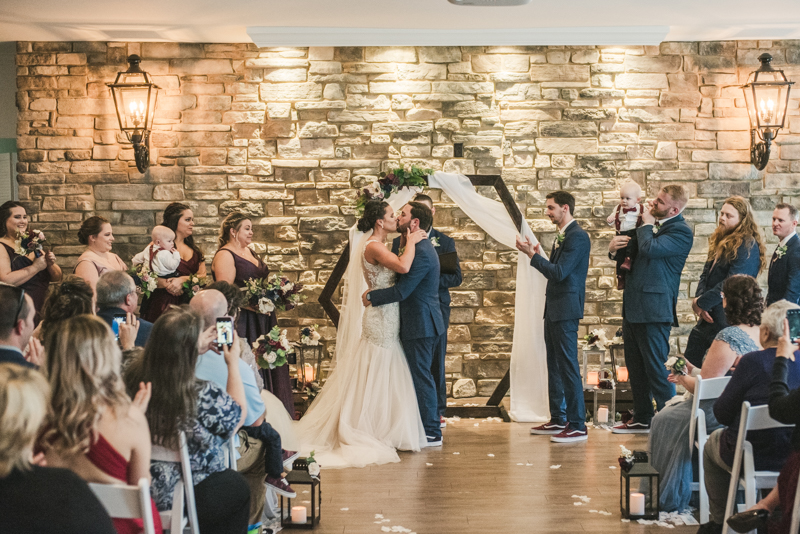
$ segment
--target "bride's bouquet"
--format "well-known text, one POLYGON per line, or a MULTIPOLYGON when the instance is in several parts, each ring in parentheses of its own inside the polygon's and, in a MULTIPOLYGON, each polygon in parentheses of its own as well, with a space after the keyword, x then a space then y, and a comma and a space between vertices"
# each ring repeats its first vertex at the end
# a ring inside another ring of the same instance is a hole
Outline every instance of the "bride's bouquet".
POLYGON ((208 281, 207 277, 200 277, 196 274, 191 274, 186 281, 182 284, 183 294, 189 299, 193 298, 195 295, 207 285, 208 285, 208 281))
POLYGON ((301 303, 305 296, 300 294, 303 288, 303 283, 294 283, 280 273, 269 278, 252 278, 247 280, 243 289, 247 296, 248 305, 260 313, 267 315, 271 314, 276 308, 282 311, 291 310, 301 303))
POLYGON ((158 276, 149 269, 148 262, 146 262, 139 264, 134 264, 127 272, 133 279, 136 285, 136 289, 138 293, 142 294, 145 298, 149 298, 151 294, 157 287, 157 282, 158 276))
POLYGON ((287 355, 294 352, 294 348, 288 340, 286 336, 286 330, 281 331, 278 326, 274 326, 268 334, 260 336, 252 345, 253 350, 257 362, 260 367, 266 369, 272 369, 283 366, 287 363, 287 355))
POLYGON ((49 246, 44 235, 41 231, 31 229, 26 232, 18 232, 16 241, 15 242, 15 251, 19 256, 24 256, 32 252, 34 253, 35 257, 41 256, 45 246, 49 246))

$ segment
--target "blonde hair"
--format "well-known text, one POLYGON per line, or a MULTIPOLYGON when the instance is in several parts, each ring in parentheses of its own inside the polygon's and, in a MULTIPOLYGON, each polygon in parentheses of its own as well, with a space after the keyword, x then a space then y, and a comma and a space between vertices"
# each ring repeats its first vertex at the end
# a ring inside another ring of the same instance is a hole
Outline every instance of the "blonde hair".
POLYGON ((44 371, 50 382, 52 414, 43 441, 48 446, 68 454, 86 453, 91 443, 92 431, 106 406, 115 409, 129 406, 130 400, 126 393, 120 374, 121 352, 108 325, 97 317, 90 315, 79 315, 63 321, 45 340, 46 365, 44 371))
POLYGON ((787 315, 787 311, 793 309, 800 309, 800 307, 795 303, 790 302, 786 300, 779 300, 771 305, 762 313, 760 326, 768 332, 769 336, 769 340, 777 342, 784 332, 784 321, 787 315))
POLYGON ((34 443, 42 423, 48 412, 49 389, 46 381, 39 371, 9 363, 0 364, 0 480, 16 469, 30 469, 30 461, 34 443))
POLYGON ((230 231, 233 230, 239 230, 242 224, 246 220, 250 220, 250 216, 240 212, 232 212, 222 221, 218 241, 219 247, 223 247, 225 245, 231 240, 230 231))
POLYGON ((151 239, 154 241, 165 239, 175 239, 176 236, 174 231, 168 227, 162 225, 158 225, 153 227, 151 234, 151 239))
POLYGON ((640 185, 634 181, 630 180, 621 184, 620 189, 621 194, 627 189, 635 191, 635 198, 640 199, 642 196, 642 190, 640 185))
POLYGON ((758 225, 755 220, 752 209, 748 201, 740 196, 734 196, 726 199, 723 204, 731 205, 738 213, 740 221, 736 227, 731 231, 721 226, 717 227, 709 239, 709 245, 708 262, 720 258, 724 258, 729 261, 737 258, 739 248, 745 243, 749 245, 756 243, 759 249, 760 261, 759 274, 766 266, 766 249, 758 225))

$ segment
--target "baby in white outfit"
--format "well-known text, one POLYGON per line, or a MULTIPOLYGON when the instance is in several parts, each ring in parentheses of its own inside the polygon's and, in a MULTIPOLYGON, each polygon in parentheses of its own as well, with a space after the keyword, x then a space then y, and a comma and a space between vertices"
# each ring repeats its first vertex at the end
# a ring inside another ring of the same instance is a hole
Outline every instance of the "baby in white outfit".
POLYGON ((620 202, 606 220, 608 224, 615 227, 617 235, 626 235, 632 239, 625 248, 618 250, 615 258, 617 265, 616 271, 619 291, 624 289, 626 276, 631 270, 638 248, 638 243, 636 239, 636 229, 642 225, 642 214, 644 207, 641 202, 642 192, 641 187, 632 180, 623 184, 620 189, 620 202))
POLYGON ((135 265, 144 263, 148 263, 152 272, 160 277, 164 277, 174 274, 180 264, 181 258, 179 253, 174 247, 175 233, 168 227, 159 225, 154 227, 151 234, 152 241, 144 250, 133 257, 132 263, 135 265))

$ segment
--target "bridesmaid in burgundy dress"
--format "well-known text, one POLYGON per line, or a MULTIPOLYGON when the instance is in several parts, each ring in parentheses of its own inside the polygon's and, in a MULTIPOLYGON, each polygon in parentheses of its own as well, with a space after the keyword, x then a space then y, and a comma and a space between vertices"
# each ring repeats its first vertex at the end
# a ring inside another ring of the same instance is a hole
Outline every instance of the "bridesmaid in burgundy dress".
POLYGON ((175 246, 181 257, 181 261, 177 270, 179 276, 171 278, 158 278, 158 288, 151 293, 150 297, 143 301, 140 310, 141 318, 154 323, 171 305, 179 305, 186 302, 183 293, 182 285, 190 275, 195 274, 202 278, 206 276, 206 268, 203 254, 195 244, 192 236, 194 223, 192 210, 187 205, 180 203, 171 203, 164 211, 162 224, 173 230, 176 234, 175 246))
MULTIPOLYGON (((249 248, 253 236, 252 223, 246 215, 234 211, 226 217, 222 223, 219 240, 219 249, 215 255, 212 264, 212 275, 214 279, 232 283, 241 288, 245 286, 245 282, 251 278, 266 278, 269 274, 269 270, 265 263, 249 248)), ((268 333, 278 323, 275 312, 268 315, 262 314, 248 307, 242 307, 237 326, 237 333, 251 344, 260 336, 268 333)), ((261 370, 264 377, 265 388, 271 392, 282 401, 289 414, 294 417, 294 402, 288 364, 271 370, 261 370)))
POLYGON ((34 320, 37 326, 40 320, 40 312, 45 299, 50 282, 59 282, 62 278, 62 271, 56 263, 56 257, 53 252, 49 251, 38 257, 31 253, 27 255, 19 255, 16 251, 17 232, 25 232, 28 228, 28 219, 24 205, 14 201, 8 201, 0 205, 0 228, 3 234, 0 241, 3 245, 0 249, 0 282, 23 288, 33 301, 36 312, 34 320))

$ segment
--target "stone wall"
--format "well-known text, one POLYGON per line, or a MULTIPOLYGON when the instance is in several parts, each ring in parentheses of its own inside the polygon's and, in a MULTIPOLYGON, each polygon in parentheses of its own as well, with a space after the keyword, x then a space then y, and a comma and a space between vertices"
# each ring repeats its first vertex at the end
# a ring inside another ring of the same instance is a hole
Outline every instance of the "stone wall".
MULTIPOLYGON (((543 213, 545 193, 562 187, 576 193, 578 221, 593 235, 584 329, 604 326, 612 336, 620 322, 621 300, 606 253, 611 232, 603 220, 618 200, 616 190, 621 180, 635 179, 651 194, 666 182, 681 182, 693 197, 685 214, 697 237, 681 284, 682 297, 694 291, 721 200, 731 194, 749 196, 768 237, 772 205, 781 200, 795 201, 800 191, 800 125, 797 90, 790 104, 790 119, 763 174, 750 166, 748 126, 740 85, 757 65, 757 56, 768 51, 792 78, 800 75, 800 41, 665 42, 661 46, 591 47, 296 48, 262 49, 246 44, 19 42, 17 59, 19 175, 20 195, 37 225, 46 229, 63 266, 69 271, 80 251, 75 231, 86 216, 100 214, 113 220, 117 251, 127 260, 144 242, 168 202, 182 200, 194 207, 199 242, 211 256, 220 218, 235 208, 253 214, 258 251, 266 252, 269 266, 305 283, 312 297, 300 308, 279 318, 296 336, 296 325, 320 323, 329 343, 336 335, 315 299, 338 258, 354 218, 352 206, 357 188, 373 180, 379 170, 410 164, 463 173, 502 174, 534 230, 549 248, 555 232, 543 213), (132 163, 132 150, 119 131, 107 86, 134 53, 162 88, 152 140, 152 168, 142 176, 132 163), (453 143, 465 143, 464 158, 453 158, 453 143)), ((456 238, 465 281, 453 294, 447 376, 474 379, 478 394, 487 395, 508 367, 514 316, 514 254, 489 238, 439 191, 431 191, 437 205, 436 226, 456 238)), ((682 326, 674 330, 673 347, 680 347, 693 321, 688 297, 681 299, 679 312, 682 326)))

